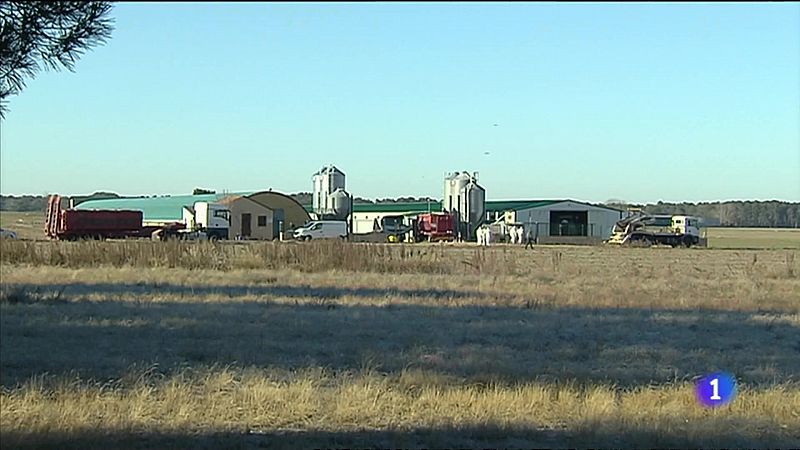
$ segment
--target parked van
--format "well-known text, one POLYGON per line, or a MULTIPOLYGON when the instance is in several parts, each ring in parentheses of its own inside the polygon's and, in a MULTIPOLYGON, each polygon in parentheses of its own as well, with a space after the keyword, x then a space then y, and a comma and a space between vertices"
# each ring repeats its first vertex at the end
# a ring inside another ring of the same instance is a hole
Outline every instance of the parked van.
POLYGON ((347 223, 344 221, 337 221, 323 220, 321 221, 311 221, 304 226, 295 230, 292 236, 296 239, 302 240, 339 238, 344 239, 347 237, 347 223))

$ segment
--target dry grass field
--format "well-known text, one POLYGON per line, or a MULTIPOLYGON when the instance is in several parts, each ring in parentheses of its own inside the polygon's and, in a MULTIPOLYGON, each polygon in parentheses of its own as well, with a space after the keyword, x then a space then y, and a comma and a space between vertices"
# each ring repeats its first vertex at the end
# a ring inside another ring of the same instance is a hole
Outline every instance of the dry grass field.
POLYGON ((45 240, 44 229, 45 214, 40 212, 20 212, 0 211, 0 228, 12 230, 17 233, 19 239, 34 240, 45 240))
POLYGON ((759 249, 800 249, 800 229, 758 228, 706 228, 706 235, 709 240, 709 247, 716 248, 759 249))
POLYGON ((793 250, 650 249, 553 246, 527 250, 498 245, 486 248, 440 245, 351 245, 339 243, 233 245, 204 243, 112 242, 5 242, 0 243, 0 439, 2 448, 338 448, 713 447, 784 448, 800 446, 800 252, 793 250), (735 401, 712 411, 696 405, 692 389, 694 377, 717 369, 735 373, 740 387, 735 401))

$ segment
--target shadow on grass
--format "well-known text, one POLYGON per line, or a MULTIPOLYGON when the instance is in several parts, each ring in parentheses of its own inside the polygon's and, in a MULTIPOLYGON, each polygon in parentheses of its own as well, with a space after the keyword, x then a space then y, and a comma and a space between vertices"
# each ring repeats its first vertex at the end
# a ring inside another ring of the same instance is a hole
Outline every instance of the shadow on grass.
MULTIPOLYGON (((388 304, 384 306, 347 305, 335 302, 336 295, 389 296, 384 289, 307 289, 303 287, 235 287, 267 299, 277 296, 317 297, 326 301, 291 304, 229 299, 212 302, 137 302, 143 295, 132 285, 86 284, 73 288, 82 293, 115 294, 111 299, 100 301, 72 301, 67 293, 52 302, 45 291, 31 301, 2 302, 0 318, 0 384, 10 387, 40 373, 55 375, 70 373, 97 379, 120 378, 132 365, 157 364, 159 372, 168 373, 186 366, 225 365, 288 369, 323 366, 336 372, 370 369, 393 374, 415 369, 463 381, 571 381, 632 386, 653 382, 682 381, 713 370, 728 370, 747 383, 768 384, 792 380, 800 373, 800 329, 780 314, 758 316, 742 312, 590 308, 458 307, 388 304)), ((163 284, 159 289, 175 292, 190 288, 163 284)), ((421 295, 432 292, 455 295, 448 291, 410 291, 404 295, 421 295)), ((31 290, 36 286, 3 286, 31 290)), ((225 289, 209 288, 213 293, 225 289)))
POLYGON ((16 284, 8 288, 26 291, 51 291, 64 292, 73 297, 88 294, 95 294, 111 296, 120 296, 164 294, 186 298, 197 296, 217 296, 221 299, 227 299, 252 296, 270 298, 281 297, 338 299, 346 296, 373 299, 394 296, 421 297, 433 299, 449 299, 497 297, 499 295, 478 292, 431 288, 423 289, 370 288, 362 287, 351 288, 339 287, 316 287, 308 285, 281 285, 277 284, 245 286, 237 285, 219 286, 183 285, 164 283, 72 283, 68 284, 51 284, 46 287, 29 284, 16 284))
POLYGON ((123 433, 106 433, 96 430, 79 431, 68 434, 43 434, 2 432, 2 448, 23 450, 44 449, 147 449, 151 448, 170 449, 184 448, 199 449, 324 449, 328 448, 423 449, 555 448, 790 448, 798 443, 766 430, 757 437, 715 431, 715 425, 725 418, 708 420, 707 431, 701 437, 691 438, 674 433, 652 430, 620 431, 617 427, 590 429, 578 432, 517 427, 505 428, 490 426, 467 426, 459 428, 428 428, 398 431, 369 430, 365 431, 305 431, 225 433, 123 433))

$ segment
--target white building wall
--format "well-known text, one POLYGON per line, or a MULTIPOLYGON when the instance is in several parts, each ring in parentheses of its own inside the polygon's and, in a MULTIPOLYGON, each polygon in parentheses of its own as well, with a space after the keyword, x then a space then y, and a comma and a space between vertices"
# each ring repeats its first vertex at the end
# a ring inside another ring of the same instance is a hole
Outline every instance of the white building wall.
POLYGON ((361 212, 357 213, 353 213, 353 234, 359 234, 368 233, 373 231, 374 220, 377 219, 380 223, 380 220, 383 216, 395 214, 393 213, 378 213, 361 212))
MULTIPOLYGON (((353 233, 356 234, 369 233, 373 231, 374 221, 377 219, 379 223, 384 216, 391 216, 417 214, 412 212, 359 212, 353 214, 353 233)), ((407 224, 409 220, 407 216, 406 220, 407 224)))
POLYGON ((520 210, 506 213, 506 222, 516 222, 523 223, 526 233, 529 227, 533 227, 538 222, 539 235, 549 235, 550 211, 587 211, 587 221, 589 225, 589 229, 586 235, 607 239, 610 237, 612 229, 615 223, 621 219, 621 213, 618 211, 596 207, 580 203, 568 201, 545 206, 520 210))

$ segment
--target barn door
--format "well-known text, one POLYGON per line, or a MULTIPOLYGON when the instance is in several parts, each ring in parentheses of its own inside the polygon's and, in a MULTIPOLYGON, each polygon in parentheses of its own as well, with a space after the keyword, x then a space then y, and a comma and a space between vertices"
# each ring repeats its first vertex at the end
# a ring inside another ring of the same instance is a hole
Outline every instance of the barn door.
POLYGON ((251 220, 252 218, 250 213, 242 213, 241 216, 241 233, 242 237, 251 237, 251 220))

